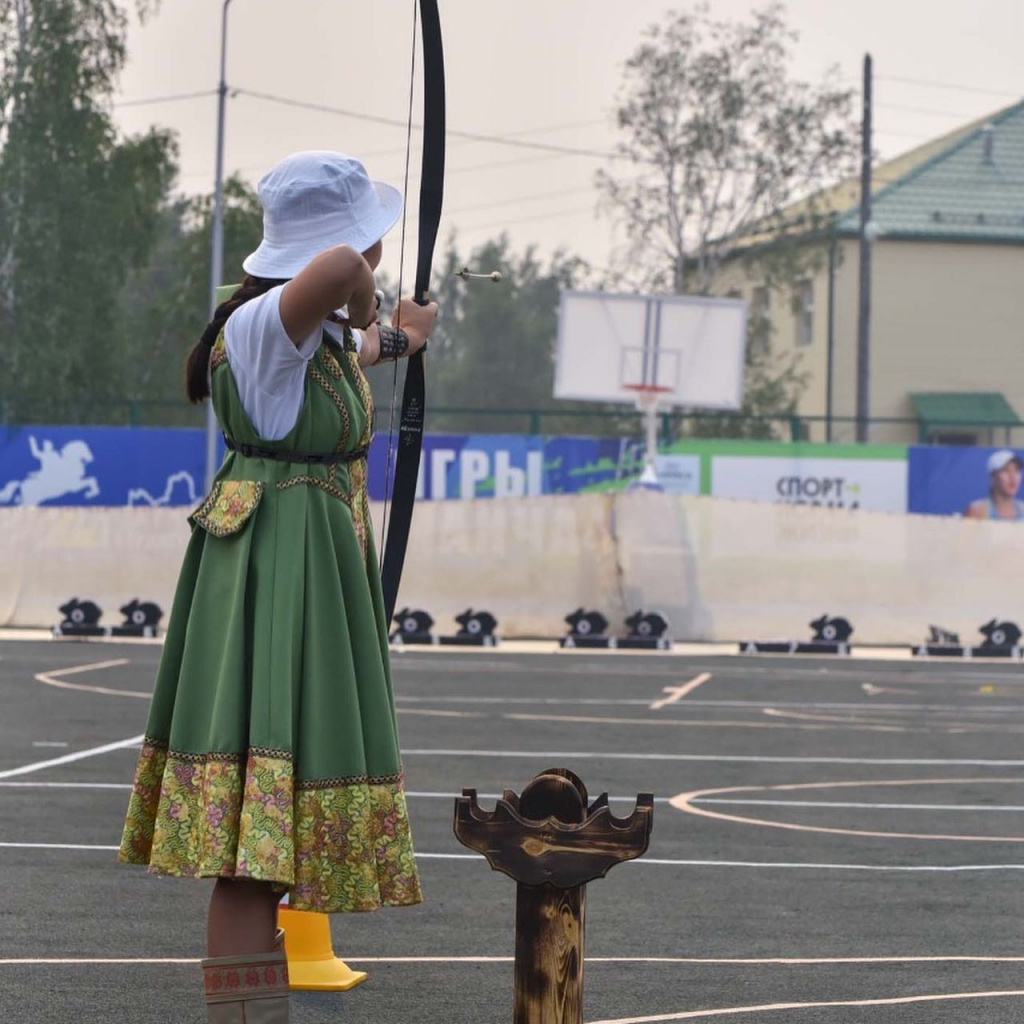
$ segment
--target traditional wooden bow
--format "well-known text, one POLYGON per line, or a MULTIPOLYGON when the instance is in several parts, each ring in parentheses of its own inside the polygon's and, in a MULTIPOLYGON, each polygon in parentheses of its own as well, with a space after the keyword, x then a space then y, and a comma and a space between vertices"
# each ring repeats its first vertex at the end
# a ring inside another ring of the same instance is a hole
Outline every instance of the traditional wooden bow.
MULTIPOLYGON (((424 306, 427 302, 433 255, 442 210, 445 155, 445 90, 443 48, 437 0, 418 0, 424 80, 423 138, 419 208, 419 235, 414 294, 415 301, 424 306)), ((423 349, 408 358, 402 401, 398 446, 393 479, 391 516, 387 529, 381 572, 386 624, 389 629, 395 609, 415 500, 422 443, 425 403, 425 377, 423 349)))

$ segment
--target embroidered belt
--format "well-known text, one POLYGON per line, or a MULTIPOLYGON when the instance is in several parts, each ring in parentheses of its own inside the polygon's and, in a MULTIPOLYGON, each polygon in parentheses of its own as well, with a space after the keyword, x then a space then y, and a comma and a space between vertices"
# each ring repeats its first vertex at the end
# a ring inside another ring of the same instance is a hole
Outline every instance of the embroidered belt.
POLYGON ((369 450, 368 446, 345 452, 317 453, 308 453, 269 449, 251 445, 239 443, 224 435, 225 444, 229 450, 245 457, 262 458, 285 462, 311 464, 336 464, 352 462, 366 457, 369 450))

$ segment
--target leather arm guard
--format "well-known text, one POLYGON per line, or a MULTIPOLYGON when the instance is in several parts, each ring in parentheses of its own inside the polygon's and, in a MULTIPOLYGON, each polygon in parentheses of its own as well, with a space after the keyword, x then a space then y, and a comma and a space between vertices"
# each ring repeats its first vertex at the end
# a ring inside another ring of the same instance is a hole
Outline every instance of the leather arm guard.
POLYGON ((404 330, 378 323, 379 343, 379 354, 376 364, 396 360, 407 354, 409 346, 409 338, 404 330))

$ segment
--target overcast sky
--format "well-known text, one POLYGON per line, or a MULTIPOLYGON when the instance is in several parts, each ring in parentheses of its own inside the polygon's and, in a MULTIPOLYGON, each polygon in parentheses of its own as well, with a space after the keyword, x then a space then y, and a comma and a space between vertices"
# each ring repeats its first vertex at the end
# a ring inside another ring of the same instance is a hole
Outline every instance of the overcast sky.
MULTIPOLYGON (((447 75, 449 129, 607 153, 617 141, 611 115, 623 65, 647 27, 683 5, 655 0, 440 0, 447 75)), ((1024 96, 1024 7, 1019 0, 795 0, 787 6, 789 24, 800 33, 793 74, 815 83, 835 64, 851 85, 858 84, 864 52, 875 58, 877 148, 884 157, 901 152, 1024 96)), ((232 87, 405 123, 408 104, 412 0, 230 0, 227 80, 232 87)), ((601 267, 616 241, 613 226, 597 217, 593 178, 603 159, 449 138, 442 239, 453 229, 464 251, 506 228, 518 250, 535 243, 544 254, 562 246, 601 267)), ((131 31, 128 64, 117 99, 116 118, 127 133, 143 130, 156 123, 179 133, 183 191, 210 192, 214 176, 221 3, 216 0, 164 0, 159 14, 131 31), (207 91, 209 95, 169 102, 135 104, 153 98, 207 91)), ((406 130, 342 114, 302 109, 242 94, 227 103, 226 172, 240 171, 254 182, 275 160, 298 149, 330 148, 360 156, 372 175, 402 187, 406 130)), ((742 19, 757 5, 738 0, 714 0, 715 16, 742 19)), ((398 228, 389 238, 383 269, 397 275, 398 228)), ((419 135, 414 133, 411 227, 415 219, 419 135)), ((407 258, 415 261, 414 233, 407 258)))

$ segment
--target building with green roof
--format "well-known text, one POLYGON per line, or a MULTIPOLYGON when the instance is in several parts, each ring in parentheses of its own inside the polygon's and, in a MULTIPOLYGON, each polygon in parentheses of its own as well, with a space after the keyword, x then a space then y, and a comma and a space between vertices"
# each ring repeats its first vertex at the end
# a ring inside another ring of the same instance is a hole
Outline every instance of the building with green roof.
MULTIPOLYGON (((1024 429, 1014 430, 1024 409, 1024 105, 1023 101, 875 168, 872 219, 873 249, 870 384, 871 441, 1024 442, 1024 429)), ((771 322, 770 342, 773 351, 799 353, 810 382, 798 408, 811 438, 845 441, 855 438, 857 313, 858 305, 859 187, 846 181, 817 197, 830 213, 831 229, 806 236, 798 243, 820 249, 820 267, 797 284, 794 295, 771 294, 757 276, 758 261, 748 258, 772 240, 752 237, 723 268, 719 291, 741 292, 771 322)))

